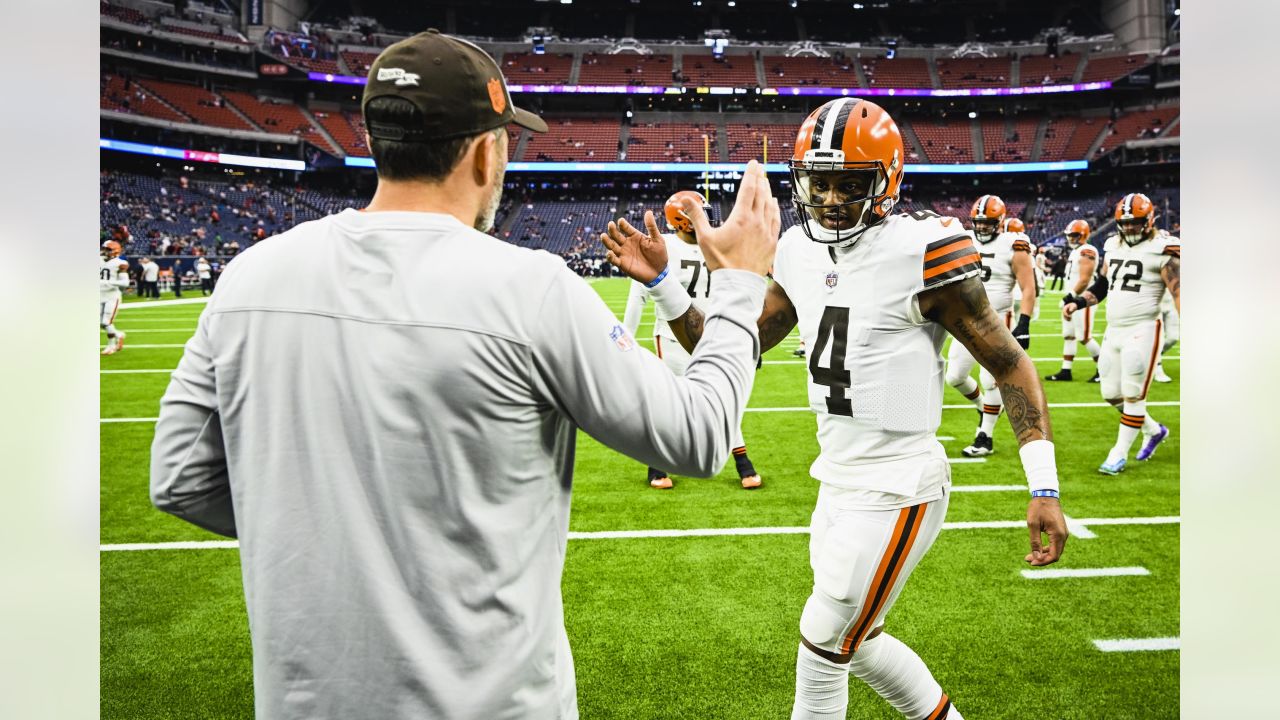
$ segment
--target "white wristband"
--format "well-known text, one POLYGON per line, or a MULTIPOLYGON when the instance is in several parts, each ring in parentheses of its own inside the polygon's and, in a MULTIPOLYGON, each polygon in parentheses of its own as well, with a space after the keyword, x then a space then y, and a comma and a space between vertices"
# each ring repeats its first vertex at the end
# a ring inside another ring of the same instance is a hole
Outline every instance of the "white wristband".
POLYGON ((1019 452, 1030 491, 1045 490, 1059 491, 1059 485, 1054 446, 1052 442, 1044 439, 1030 442, 1022 446, 1019 452))
POLYGON ((658 277, 655 285, 649 288, 649 292, 655 303, 655 312, 659 320, 672 320, 683 316, 688 310, 692 303, 692 299, 685 288, 681 285, 668 266, 658 277))

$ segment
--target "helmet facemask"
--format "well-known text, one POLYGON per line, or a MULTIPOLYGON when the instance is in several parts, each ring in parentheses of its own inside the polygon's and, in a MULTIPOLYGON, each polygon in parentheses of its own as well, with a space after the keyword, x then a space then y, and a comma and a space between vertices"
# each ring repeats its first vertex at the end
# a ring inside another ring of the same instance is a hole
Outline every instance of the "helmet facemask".
POLYGON ((1083 233, 1075 232, 1068 232, 1065 236, 1070 247, 1074 248, 1082 246, 1085 242, 1083 233))
POLYGON ((995 239, 1000 233, 1000 226, 1004 217, 996 217, 979 216, 971 218, 973 232, 977 240, 983 243, 988 243, 995 239))
POLYGON ((1147 239, 1149 231, 1153 225, 1153 217, 1131 217, 1116 220, 1117 231, 1123 241, 1130 245, 1134 245, 1147 239))
POLYGON ((837 150, 809 150, 803 162, 792 162, 793 200, 803 231, 812 241, 839 247, 851 246, 866 230, 880 222, 892 207, 896 199, 887 196, 889 177, 881 162, 843 162, 844 153, 837 150))

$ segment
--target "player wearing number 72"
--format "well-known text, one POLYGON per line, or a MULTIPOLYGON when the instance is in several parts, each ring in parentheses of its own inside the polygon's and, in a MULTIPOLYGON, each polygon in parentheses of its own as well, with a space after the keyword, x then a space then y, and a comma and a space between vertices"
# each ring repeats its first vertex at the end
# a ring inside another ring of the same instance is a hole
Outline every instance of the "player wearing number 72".
MULTIPOLYGON (((815 584, 801 616, 793 718, 845 717, 849 673, 866 682, 908 718, 962 718, 919 656, 883 630, 885 618, 910 574, 940 532, 949 497, 950 467, 935 434, 941 418, 943 372, 940 349, 948 331, 993 375, 1003 395, 1032 493, 1027 514, 1031 550, 1025 561, 1038 567, 1058 560, 1068 536, 1058 497, 1058 484, 1047 405, 1035 367, 990 305, 979 276, 980 256, 958 220, 929 213, 892 214, 903 176, 903 143, 898 127, 883 109, 865 100, 840 98, 817 108, 801 125, 790 164, 799 223, 781 236, 758 330, 763 350, 774 346, 797 326, 809 353, 809 403, 817 415, 820 452, 809 473, 822 484, 811 523, 810 558, 815 584)), ((692 351, 702 336, 704 316, 670 279, 665 245, 620 222, 603 238, 611 261, 636 280, 652 285, 652 295, 683 346, 692 351)), ((696 202, 684 206, 699 233, 711 226, 696 202)))

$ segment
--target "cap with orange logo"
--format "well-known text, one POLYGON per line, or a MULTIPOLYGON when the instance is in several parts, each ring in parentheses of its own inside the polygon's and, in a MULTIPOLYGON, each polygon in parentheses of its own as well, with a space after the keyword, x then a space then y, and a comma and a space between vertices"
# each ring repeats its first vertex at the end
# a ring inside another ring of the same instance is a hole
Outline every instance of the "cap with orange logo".
POLYGON ((465 137, 513 123, 537 132, 547 132, 547 124, 533 113, 514 107, 504 79, 496 63, 484 50, 469 42, 430 29, 394 44, 384 50, 370 67, 362 102, 366 126, 372 138, 408 142, 422 142, 465 137), (368 101, 381 97, 397 97, 407 100, 417 108, 424 121, 419 127, 408 127, 368 114, 368 101))

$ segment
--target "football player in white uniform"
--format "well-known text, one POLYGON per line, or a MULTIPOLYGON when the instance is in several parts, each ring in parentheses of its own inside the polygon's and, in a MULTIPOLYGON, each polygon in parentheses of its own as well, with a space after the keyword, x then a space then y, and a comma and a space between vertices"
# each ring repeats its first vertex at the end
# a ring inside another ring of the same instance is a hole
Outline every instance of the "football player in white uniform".
MULTIPOLYGON (((691 222, 681 207, 681 199, 688 198, 709 214, 710 205, 699 192, 686 190, 673 194, 664 205, 664 215, 673 234, 663 234, 673 274, 695 304, 704 309, 710 295, 711 275, 704 260, 691 222)), ((654 333, 655 353, 678 375, 683 375, 692 357, 680 344, 667 322, 672 318, 662 316, 662 307, 656 305, 654 333)), ((733 456, 742 487, 746 489, 754 489, 762 486, 762 480, 749 458, 741 430, 738 428, 733 440, 733 456)), ((649 296, 648 290, 643 283, 633 281, 624 314, 624 327, 634 336, 639 323, 643 307, 649 296)), ((648 467, 648 478, 651 486, 658 489, 672 489, 673 483, 666 470, 648 467)))
MULTIPOLYGON (((1025 561, 1044 566, 1059 559, 1067 534, 1057 492, 1057 476, 1047 407, 1035 366, 989 303, 979 277, 983 269, 973 241, 957 220, 927 212, 892 214, 903 178, 903 144, 898 127, 883 109, 863 99, 839 98, 816 109, 801 125, 790 165, 800 223, 782 235, 758 328, 762 349, 774 347, 798 325, 808 349, 809 405, 817 415, 820 452, 809 471, 821 484, 811 524, 810 558, 815 584, 801 616, 793 719, 845 718, 850 674, 864 681, 907 718, 962 718, 919 656, 884 630, 885 618, 914 568, 939 535, 949 498, 950 466, 935 433, 940 422, 943 388, 940 350, 947 331, 967 347, 1000 383, 1031 488, 1028 516, 1032 550, 1025 561)), ((621 221, 602 236, 610 261, 641 282, 652 282, 671 267, 655 225, 646 234, 621 221)), ((684 347, 693 350, 702 336, 704 317, 678 283, 663 279, 651 291, 684 347)), ((684 205, 697 229, 711 228, 695 202, 684 205)))
POLYGON ((1130 193, 1117 204, 1115 212, 1117 234, 1108 238, 1104 246, 1103 271, 1093 285, 1078 296, 1068 297, 1063 316, 1069 319, 1080 309, 1093 306, 1109 297, 1107 326, 1099 360, 1103 398, 1122 410, 1117 441, 1098 471, 1113 476, 1125 469, 1129 451, 1140 430, 1145 438, 1137 457, 1139 461, 1149 460, 1157 448, 1169 435, 1169 429, 1155 421, 1146 411, 1146 397, 1162 347, 1164 323, 1160 305, 1166 290, 1171 296, 1176 310, 1180 313, 1180 242, 1178 238, 1154 229, 1155 209, 1148 197, 1140 193, 1130 193))
POLYGON ((1160 383, 1167 383, 1172 382, 1172 378, 1164 371, 1162 359, 1163 354, 1168 352, 1172 347, 1178 343, 1180 336, 1180 322, 1179 315, 1174 306, 1172 293, 1166 292, 1161 301, 1161 307, 1164 335, 1164 340, 1162 345, 1161 358, 1158 358, 1154 374, 1154 381, 1160 383))
POLYGON ((109 240, 102 244, 102 261, 100 267, 100 326, 106 331, 108 342, 100 354, 109 356, 123 349, 126 333, 117 329, 114 325, 114 319, 121 301, 122 291, 130 285, 128 261, 121 257, 122 247, 118 242, 109 240))
MULTIPOLYGON (((1035 283, 1035 301, 1031 321, 1038 320, 1040 313, 1040 299, 1044 289, 1046 276, 1044 248, 1032 244, 1031 248, 1033 275, 1035 283)), ((1007 218, 1001 227, 1001 232, 1026 234, 1025 223, 1017 218, 1007 218)), ((1016 282, 1012 293, 1015 298, 1021 298, 1021 286, 1016 282)), ((1021 303, 1015 303, 1015 326, 1021 314, 1021 303)))
MULTIPOLYGON (((1005 203, 996 195, 982 195, 971 208, 972 235, 978 240, 977 248, 981 257, 981 278, 990 306, 1025 350, 1030 344, 1030 320, 1034 313, 1036 289, 1030 239, 1022 232, 1002 232, 1006 213, 1005 203), (1015 328, 1014 323, 1014 285, 1020 288, 1019 316, 1015 328)), ((961 451, 968 457, 987 456, 994 451, 993 440, 994 425, 1002 410, 1001 393, 992 374, 984 368, 980 369, 978 383, 970 376, 975 363, 974 357, 961 342, 952 342, 948 355, 946 380, 978 408, 980 421, 972 444, 961 451)))
MULTIPOLYGON (((1098 251, 1087 242, 1092 230, 1084 219, 1076 219, 1069 223, 1064 231, 1070 251, 1067 263, 1066 276, 1070 284, 1063 299, 1064 304, 1084 291, 1092 281, 1097 270, 1098 251)), ((1063 319, 1062 330, 1064 340, 1062 367, 1059 372, 1044 377, 1050 381, 1073 381, 1072 370, 1078 343, 1083 343, 1096 365, 1101 347, 1092 335, 1095 312, 1094 308, 1086 307, 1072 314, 1071 319, 1063 319)), ((1089 382, 1099 382, 1100 376, 1096 370, 1089 382)))

